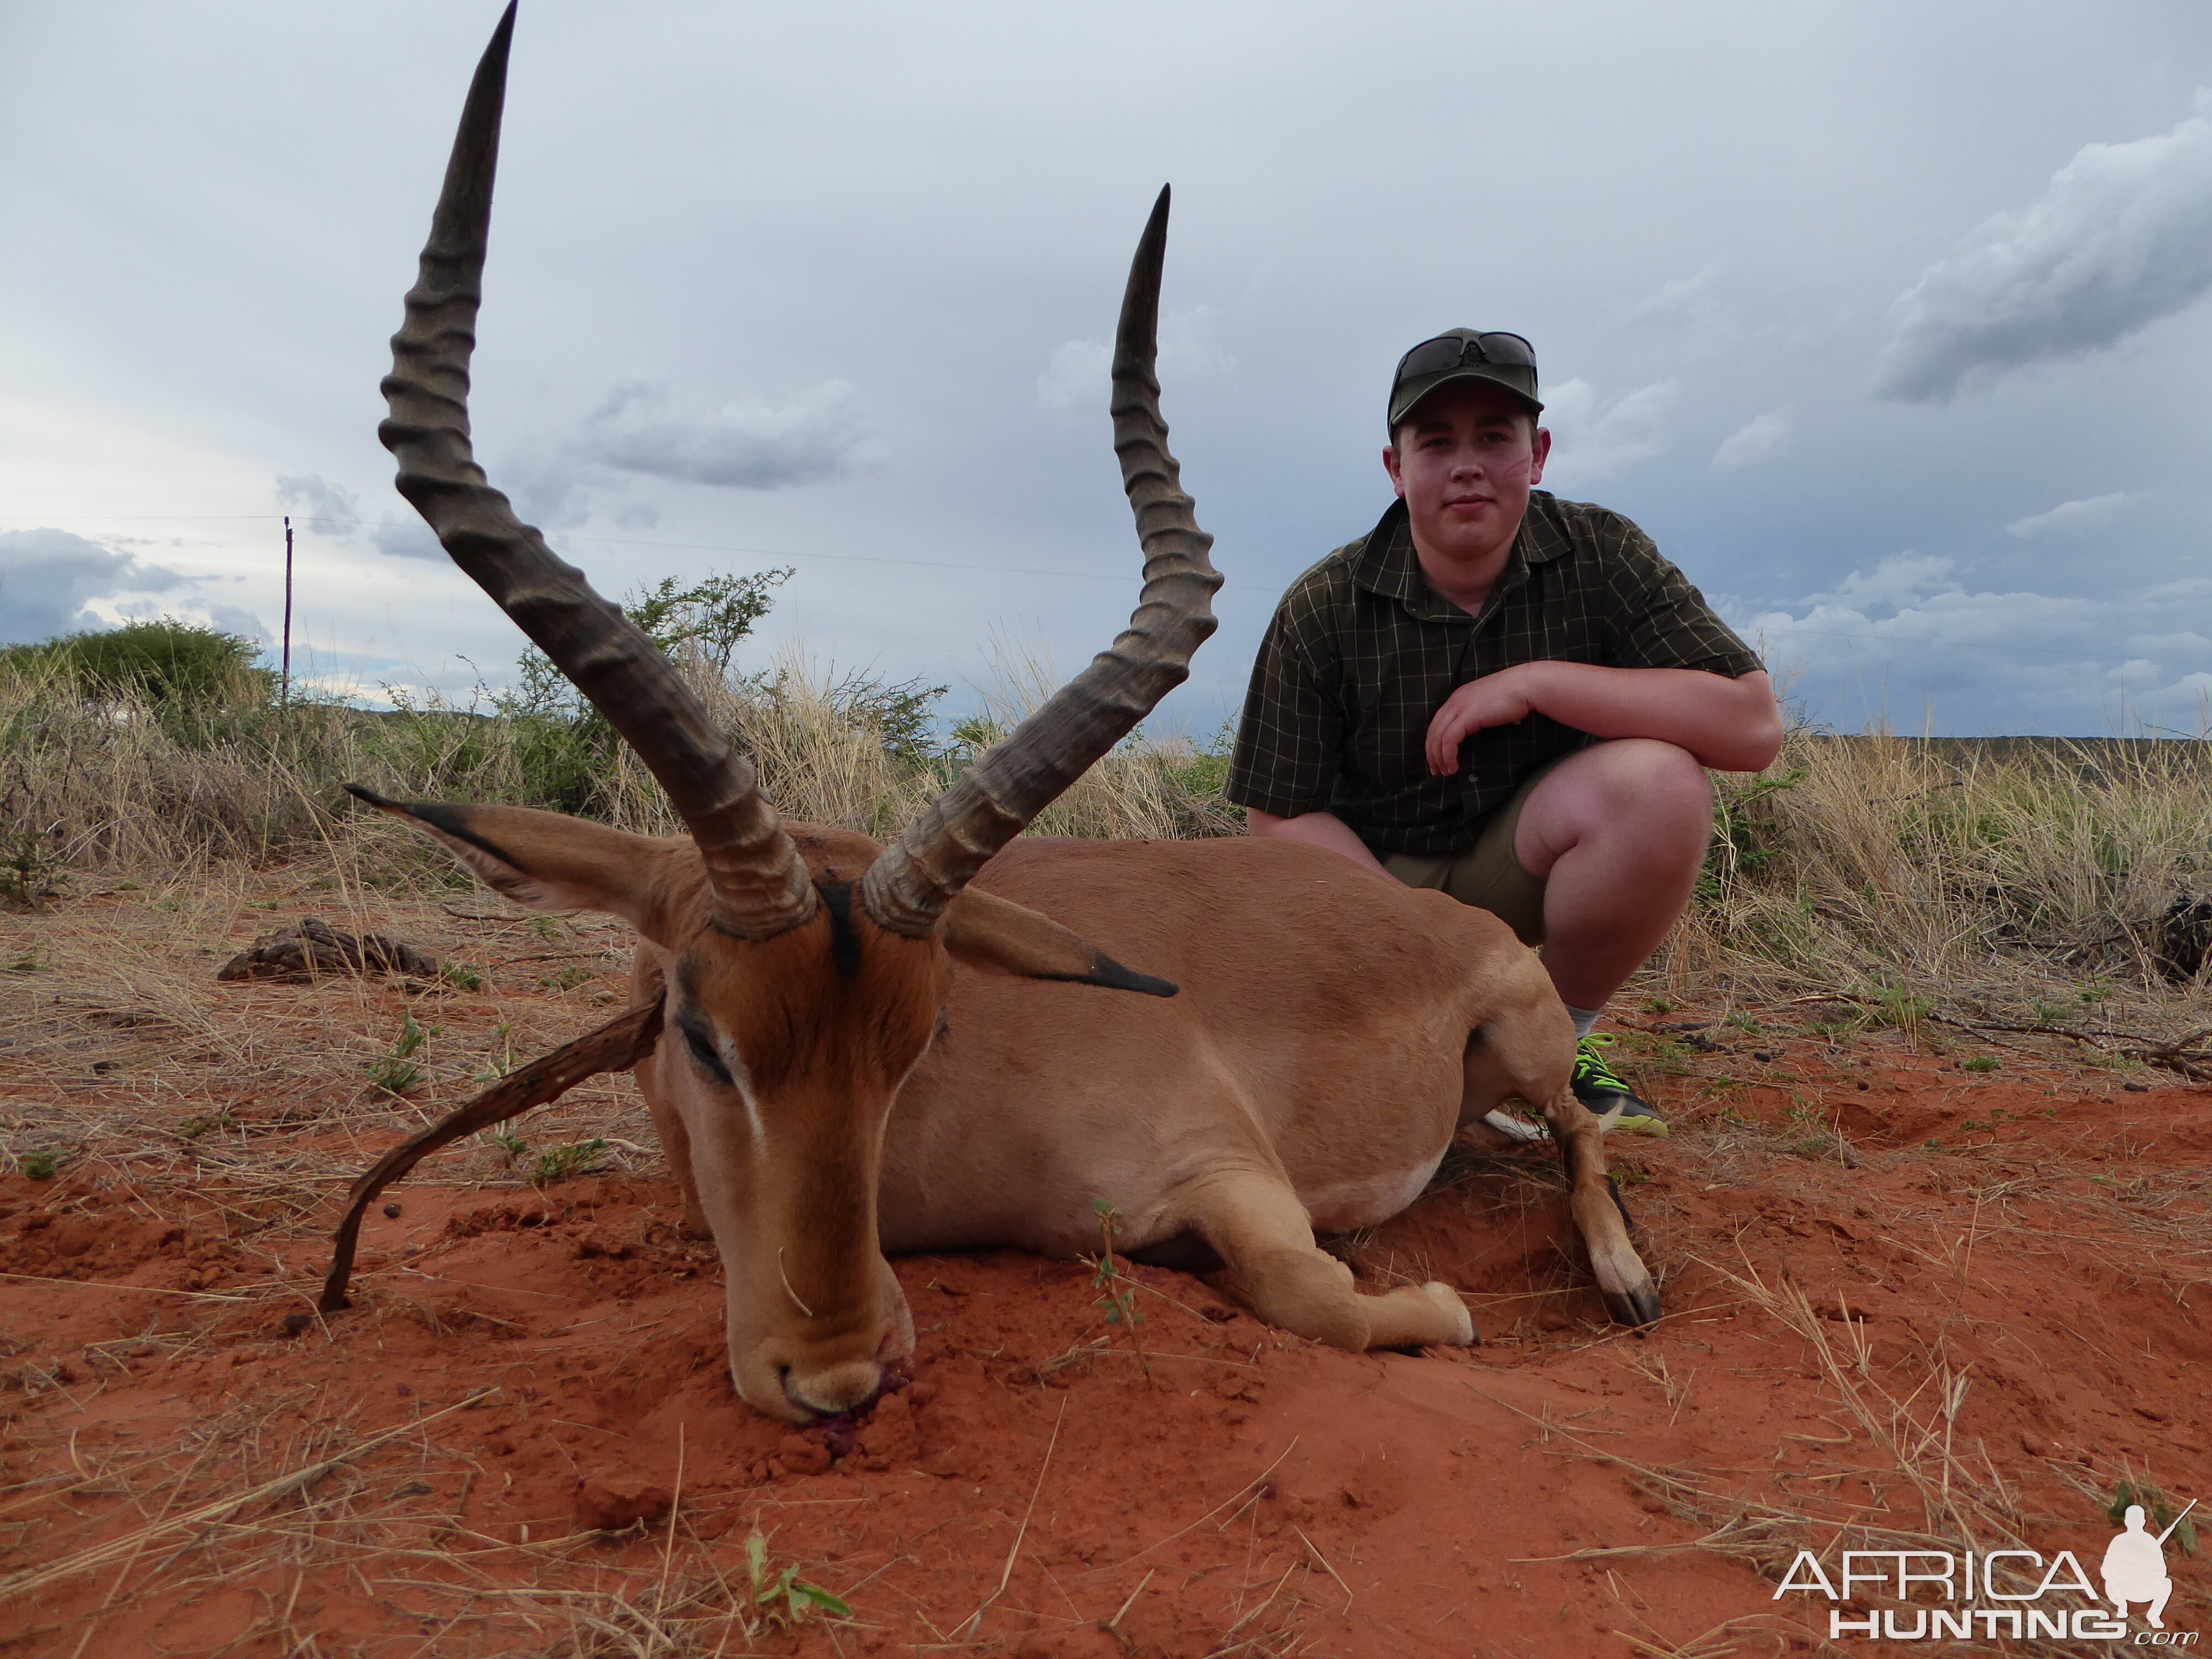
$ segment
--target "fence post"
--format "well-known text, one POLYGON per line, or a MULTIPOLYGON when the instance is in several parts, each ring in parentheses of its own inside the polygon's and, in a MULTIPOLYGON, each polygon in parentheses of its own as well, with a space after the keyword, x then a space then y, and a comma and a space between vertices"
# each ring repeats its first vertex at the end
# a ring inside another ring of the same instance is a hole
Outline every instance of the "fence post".
POLYGON ((279 708, 289 708, 289 664, 293 593, 293 533, 289 515, 284 516, 285 561, 284 601, 282 653, 282 692, 279 708))

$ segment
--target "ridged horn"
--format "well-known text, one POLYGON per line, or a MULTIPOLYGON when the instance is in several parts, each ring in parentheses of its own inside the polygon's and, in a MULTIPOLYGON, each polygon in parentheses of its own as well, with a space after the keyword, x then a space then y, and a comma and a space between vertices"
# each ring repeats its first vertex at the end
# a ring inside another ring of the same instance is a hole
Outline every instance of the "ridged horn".
POLYGON ((737 754, 665 658, 630 620, 592 589, 581 573, 551 553, 538 530, 523 523, 472 459, 467 403, 514 9, 510 3, 476 70, 401 331, 393 337, 394 370, 381 384, 391 412, 378 434, 399 463, 398 488, 434 531, 446 550, 600 711, 659 781, 700 848, 713 889, 717 927, 747 939, 774 937, 808 920, 817 902, 806 866, 758 788, 753 767, 737 754))
POLYGON ((863 906, 880 927, 910 937, 933 933, 949 902, 991 859, 1188 677, 1189 659, 1216 627, 1210 600, 1223 580, 1209 561, 1212 538, 1199 529, 1168 443, 1155 372, 1158 302, 1170 192, 1162 188, 1131 267, 1117 333, 1112 374, 1115 441, 1145 557, 1145 585, 1129 627, 1113 645, 947 788, 870 867, 862 883, 863 906))

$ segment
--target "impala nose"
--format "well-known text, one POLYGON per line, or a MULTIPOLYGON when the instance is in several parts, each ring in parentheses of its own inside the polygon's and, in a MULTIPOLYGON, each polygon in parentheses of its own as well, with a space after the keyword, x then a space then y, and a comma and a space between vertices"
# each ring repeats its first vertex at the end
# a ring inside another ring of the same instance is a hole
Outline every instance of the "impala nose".
POLYGON ((882 1367, 874 1362, 854 1360, 835 1364, 803 1374, 787 1367, 781 1377, 785 1396, 795 1406, 818 1417, 833 1417, 863 1407, 882 1392, 884 1378, 882 1367))

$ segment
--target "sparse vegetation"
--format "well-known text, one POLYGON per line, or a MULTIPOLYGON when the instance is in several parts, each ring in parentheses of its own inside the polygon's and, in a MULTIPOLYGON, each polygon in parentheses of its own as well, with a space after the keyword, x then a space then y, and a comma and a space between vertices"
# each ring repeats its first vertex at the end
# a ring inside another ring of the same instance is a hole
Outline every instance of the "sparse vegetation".
POLYGON ((1096 1303, 1108 1324, 1122 1326, 1128 1333, 1133 1351, 1148 1381, 1153 1374, 1140 1331, 1146 1316, 1136 1306, 1133 1285, 1119 1268, 1114 1247, 1119 1216, 1108 1200, 1096 1200, 1094 1208, 1099 1218, 1102 1241, 1100 1253, 1094 1265, 1094 1285, 1102 1292, 1096 1303))
MULTIPOLYGON (((533 1185, 544 1186, 588 1174, 598 1168, 609 1146, 605 1139, 594 1138, 586 1141, 553 1147, 538 1155, 530 1177, 533 1185)), ((514 1145, 518 1152, 522 1144, 518 1137, 514 1145)))
POLYGON ((400 1032, 386 1052, 370 1062, 366 1072, 373 1087, 393 1097, 404 1097, 414 1091, 422 1081, 422 1064, 419 1053, 431 1036, 437 1034, 437 1027, 425 1027, 416 1023, 410 1010, 404 1015, 400 1032))

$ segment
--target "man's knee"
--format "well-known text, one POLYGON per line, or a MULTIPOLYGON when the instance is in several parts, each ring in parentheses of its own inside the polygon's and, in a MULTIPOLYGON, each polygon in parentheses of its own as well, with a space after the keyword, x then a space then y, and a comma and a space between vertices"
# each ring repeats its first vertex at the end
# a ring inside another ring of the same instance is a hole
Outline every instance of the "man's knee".
POLYGON ((1652 738, 1623 738, 1602 742, 1579 752, 1553 775, 1530 800, 1532 825, 1554 854, 1568 845, 1626 837, 1656 852, 1699 860, 1711 836, 1713 794, 1709 775, 1692 755, 1676 745, 1652 738))

